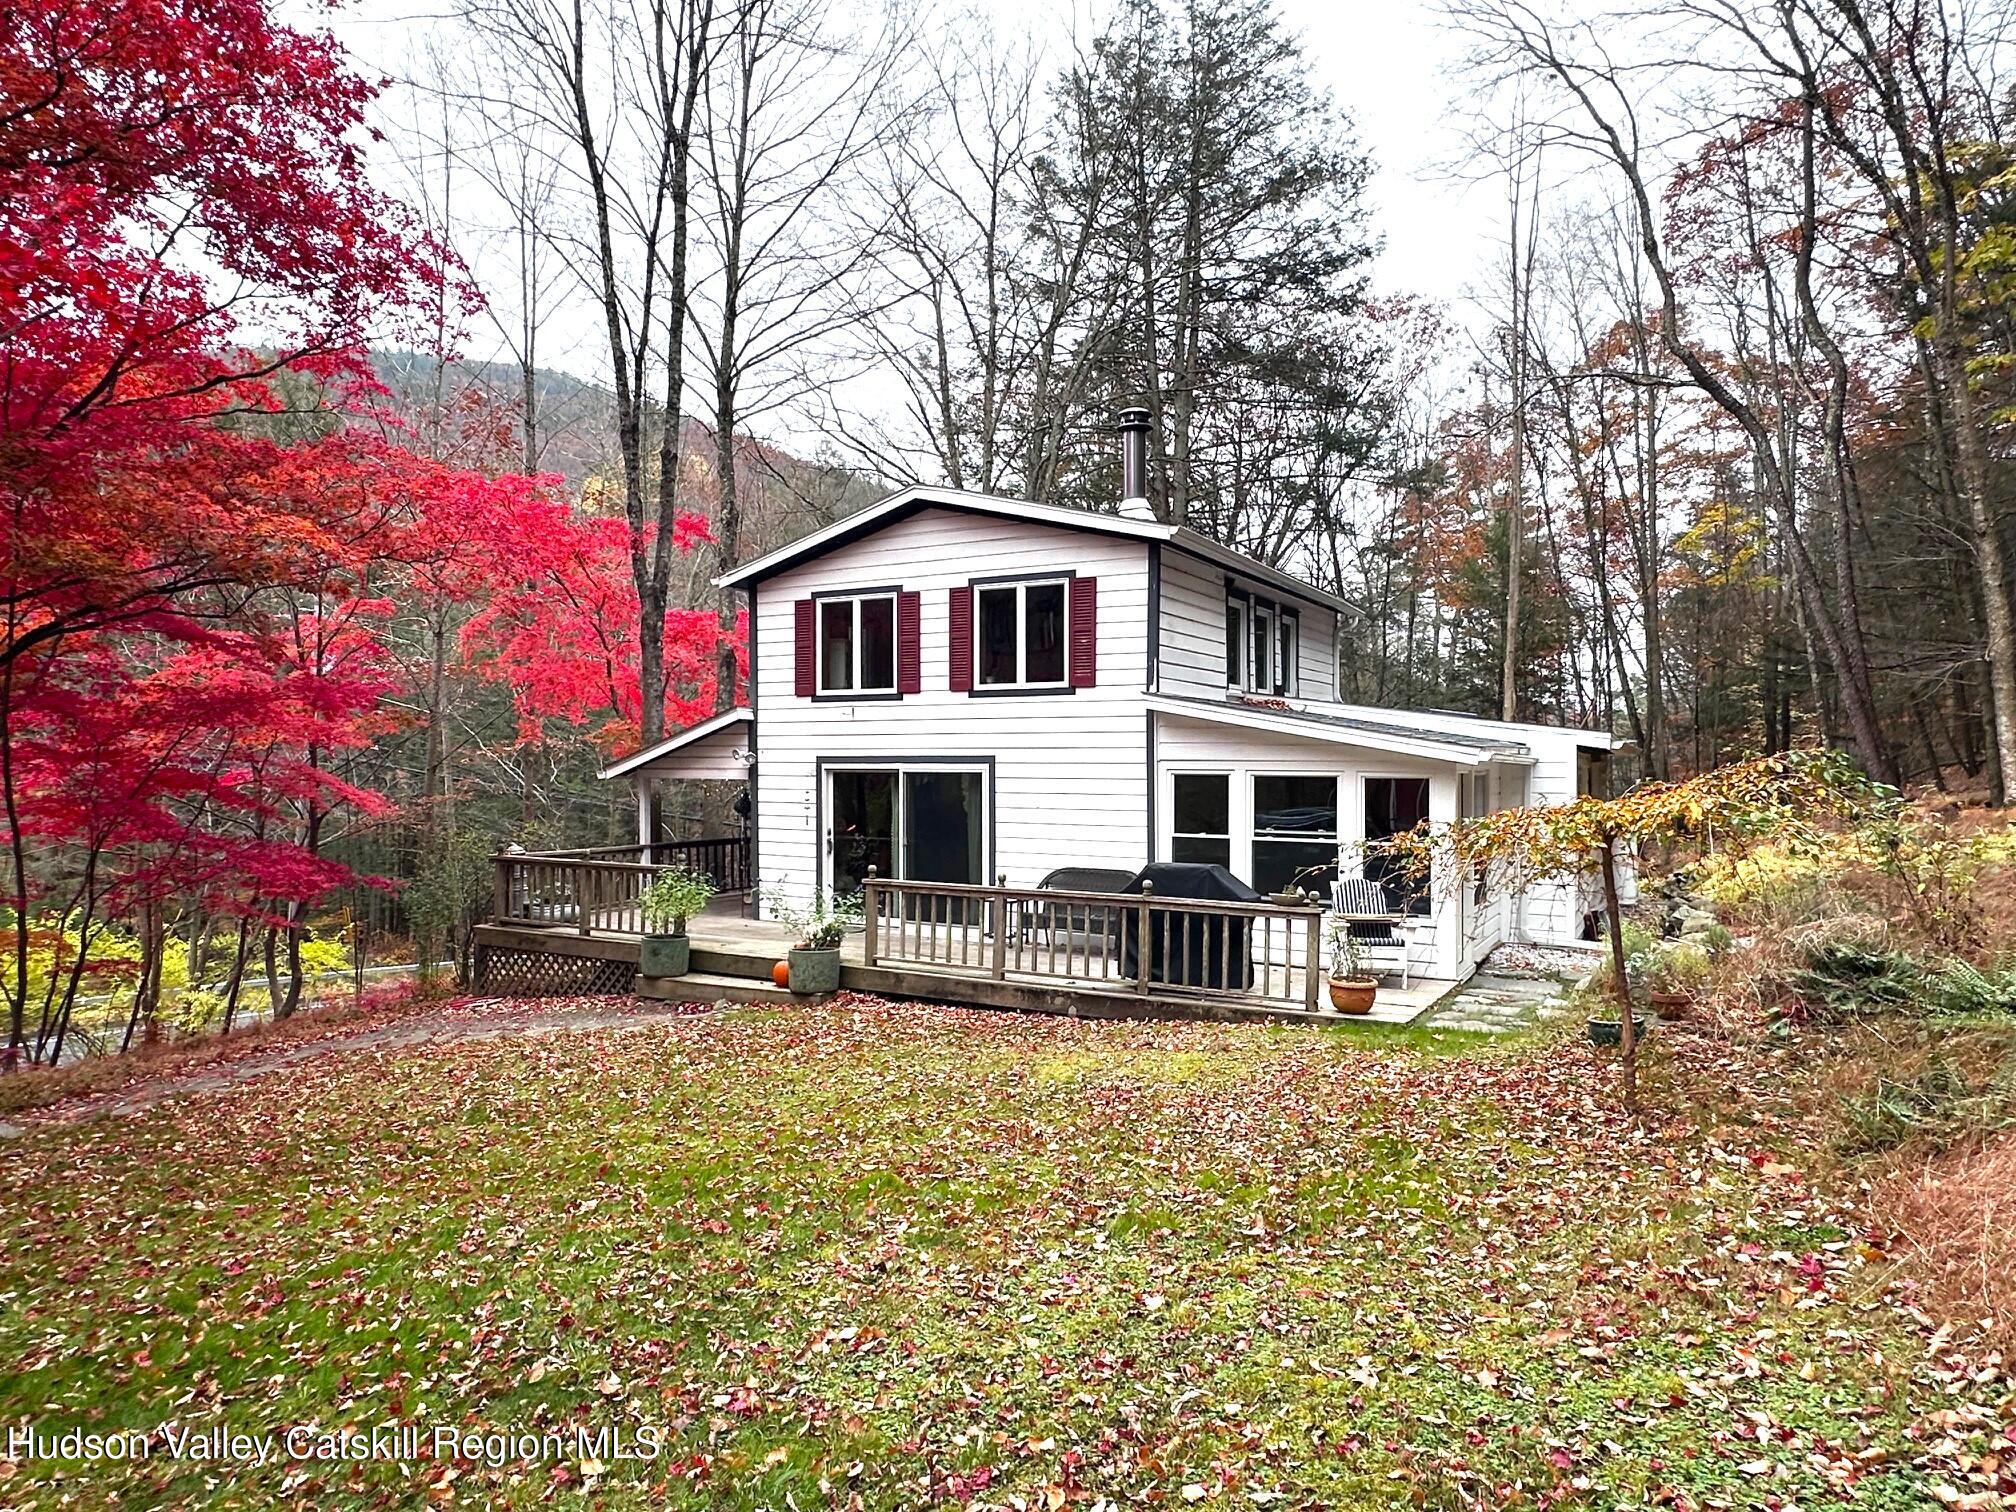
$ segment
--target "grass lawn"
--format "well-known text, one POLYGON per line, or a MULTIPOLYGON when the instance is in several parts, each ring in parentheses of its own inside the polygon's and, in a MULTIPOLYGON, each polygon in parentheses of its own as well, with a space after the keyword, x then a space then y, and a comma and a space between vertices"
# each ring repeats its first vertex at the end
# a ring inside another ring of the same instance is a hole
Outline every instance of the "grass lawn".
MULTIPOLYGON (((1636 1131, 1613 1111, 1610 1080, 1585 1048, 1562 1040, 1083 1023, 867 1004, 810 1011, 751 1010, 587 1033, 346 1054, 127 1119, 35 1128, 0 1153, 0 1425, 92 1429, 364 1430, 388 1424, 518 1433, 623 1427, 662 1434, 662 1453, 367 1463, 0 1462, 0 1504, 102 1506, 593 1502, 747 1508, 1513 1505, 1923 1506, 1968 1491, 1967 1461, 1993 1449, 2005 1383, 1959 1371, 1886 1280, 1891 1268, 1773 1144, 1768 1121, 1713 1136, 1677 1117, 1636 1131)), ((1649 1100, 1673 1109, 1701 1087, 1667 1052, 1654 1052, 1649 1100)))

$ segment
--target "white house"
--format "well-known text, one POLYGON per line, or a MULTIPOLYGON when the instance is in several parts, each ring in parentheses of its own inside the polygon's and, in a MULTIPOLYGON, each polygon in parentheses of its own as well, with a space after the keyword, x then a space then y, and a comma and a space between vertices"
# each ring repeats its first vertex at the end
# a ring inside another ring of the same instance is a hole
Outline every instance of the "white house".
MULTIPOLYGON (((668 778, 746 778, 753 800, 753 868, 763 884, 796 896, 856 889, 870 864, 884 877, 1029 887, 1063 866, 1135 871, 1147 860, 1216 861, 1265 894, 1292 882, 1324 892, 1338 864, 1363 869, 1357 845, 1415 824, 1514 804, 1566 802, 1602 780, 1615 741, 1604 733, 1339 703, 1339 621, 1351 604, 1188 529, 1155 521, 1142 498, 1145 420, 1123 418, 1129 499, 1112 515, 929 487, 909 488, 721 578, 749 598, 751 705, 682 732, 606 769, 636 785, 642 840, 649 841, 652 784, 668 778)), ((1429 977, 1460 978, 1498 942, 1570 943, 1584 937, 1593 894, 1573 879, 1482 902, 1467 890, 1438 886, 1408 903, 1424 920, 1412 933, 1412 969, 1429 977)))

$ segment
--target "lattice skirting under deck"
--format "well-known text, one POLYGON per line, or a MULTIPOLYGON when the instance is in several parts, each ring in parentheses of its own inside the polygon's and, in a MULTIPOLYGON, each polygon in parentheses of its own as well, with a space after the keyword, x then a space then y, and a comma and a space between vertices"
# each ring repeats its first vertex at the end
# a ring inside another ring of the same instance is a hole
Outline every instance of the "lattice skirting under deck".
POLYGON ((628 961, 495 946, 481 946, 476 961, 477 990, 503 997, 532 997, 629 994, 632 990, 635 965, 628 961))

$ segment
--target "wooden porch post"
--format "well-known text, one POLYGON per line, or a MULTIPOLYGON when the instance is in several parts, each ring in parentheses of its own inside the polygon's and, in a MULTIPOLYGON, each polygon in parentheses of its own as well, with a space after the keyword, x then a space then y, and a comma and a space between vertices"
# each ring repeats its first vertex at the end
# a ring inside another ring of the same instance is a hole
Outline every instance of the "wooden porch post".
POLYGON ((587 889, 589 872, 583 864, 577 861, 570 868, 573 875, 573 888, 577 913, 577 927, 579 935, 586 936, 591 933, 591 907, 587 889))
POLYGON ((1319 1010, 1318 988, 1321 912, 1320 908, 1312 906, 1306 922, 1305 982, 1304 1003, 1306 1011, 1313 1013, 1319 1010))
POLYGON ((996 980, 1005 980, 1006 971, 1008 934, 1011 928, 1005 873, 999 873, 997 877, 992 913, 994 924, 991 964, 991 975, 996 980))
POLYGON ((501 852, 493 855, 494 876, 491 915, 493 921, 503 921, 511 918, 511 865, 505 854, 501 852))
POLYGON ((876 877, 876 869, 871 865, 867 870, 863 883, 864 939, 864 968, 876 966, 879 950, 878 911, 880 891, 876 877))
POLYGON ((1144 881, 1142 885, 1142 900, 1137 910, 1138 927, 1137 931, 1136 992, 1143 996, 1148 995, 1152 973, 1152 954, 1150 912, 1153 890, 1153 883, 1144 881))

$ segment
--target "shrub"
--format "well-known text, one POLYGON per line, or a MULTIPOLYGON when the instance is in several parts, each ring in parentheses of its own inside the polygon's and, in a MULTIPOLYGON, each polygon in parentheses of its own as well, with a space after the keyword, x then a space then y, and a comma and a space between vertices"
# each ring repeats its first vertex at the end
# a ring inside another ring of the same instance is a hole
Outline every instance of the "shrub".
POLYGON ((1816 914, 1828 882, 1867 858, 1854 836, 1844 833, 1820 848, 1766 842, 1744 852, 1723 851, 1705 857, 1693 868, 1692 885, 1710 902, 1736 916, 1754 922, 1809 919, 1816 914))
POLYGON ((862 921, 863 905, 860 895, 834 897, 815 889, 810 905, 803 908, 796 906, 778 889, 771 889, 766 895, 766 900, 774 916, 795 933, 797 949, 833 949, 838 947, 847 928, 862 921))
POLYGON ((1627 958, 1641 957, 1659 942, 1660 936, 1649 927, 1635 919, 1625 919, 1621 926, 1621 935, 1624 952, 1627 958))
POLYGON ((1917 1139, 1942 1149, 1959 1140, 2016 1126, 2016 1060, 2006 1060, 1982 1084, 1974 1084, 1957 1063, 1935 1052, 1913 1075, 1903 1078, 1880 1077, 1871 1091, 1844 1100, 1849 1148, 1863 1152, 1887 1151, 1917 1139))
POLYGON ((1849 938, 1823 938, 1805 951, 1805 963, 1791 971, 1788 984, 1792 992, 1821 1017, 1846 1017, 1900 1006, 1918 1000, 1925 992, 1928 974, 1920 962, 1904 951, 1866 944, 1849 938))
POLYGON ((711 880, 705 874, 678 868, 660 870, 639 899, 646 927, 656 933, 682 934, 688 920, 703 911, 716 892, 711 880))
POLYGON ((1661 942, 1645 953, 1641 976, 1651 991, 1690 992, 1708 978, 1712 963, 1707 947, 1693 939, 1678 939, 1661 942))
POLYGON ((1948 963, 1931 981, 1928 1004, 1934 1012, 1955 1017, 1968 1017, 2016 1013, 2016 972, 2005 970, 1987 974, 1962 960, 1948 963))

